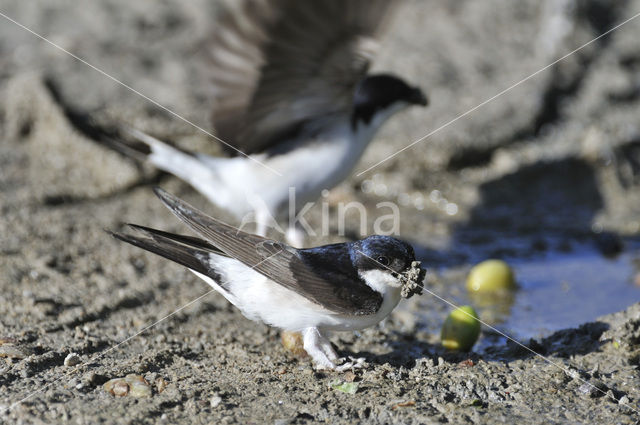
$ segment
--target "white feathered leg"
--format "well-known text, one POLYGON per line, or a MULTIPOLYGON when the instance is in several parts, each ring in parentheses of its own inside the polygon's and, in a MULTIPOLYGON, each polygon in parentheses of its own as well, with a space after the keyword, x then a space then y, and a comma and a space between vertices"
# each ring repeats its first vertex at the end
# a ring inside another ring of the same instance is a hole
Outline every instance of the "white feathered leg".
POLYGON ((363 368, 365 365, 365 358, 355 358, 349 357, 349 362, 344 358, 338 358, 338 357, 329 340, 316 328, 307 328, 302 332, 303 336, 303 346, 305 350, 314 361, 316 369, 328 369, 340 371, 363 368))
POLYGON ((294 225, 288 227, 285 236, 287 242, 292 246, 296 248, 303 248, 305 241, 305 232, 301 227, 294 224, 294 225))
POLYGON ((303 346, 305 350, 313 360, 317 369, 336 369, 335 361, 339 358, 327 338, 323 336, 317 328, 308 328, 303 331, 303 346))

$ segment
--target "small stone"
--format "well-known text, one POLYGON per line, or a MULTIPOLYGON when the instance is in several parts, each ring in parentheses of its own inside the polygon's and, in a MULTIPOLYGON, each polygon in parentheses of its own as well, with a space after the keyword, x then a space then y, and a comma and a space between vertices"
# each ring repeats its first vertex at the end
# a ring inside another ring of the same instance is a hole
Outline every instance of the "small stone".
POLYGON ((125 381, 129 384, 130 390, 130 395, 137 398, 144 397, 151 397, 151 388, 148 382, 142 376, 138 375, 130 374, 125 377, 125 381))
POLYGON ((158 393, 162 393, 166 388, 168 386, 168 382, 163 378, 162 377, 158 377, 155 381, 156 389, 158 393))
POLYGON ((18 359, 22 359, 30 355, 26 351, 12 344, 4 344, 0 346, 0 357, 13 358, 18 359))
POLYGON ((629 398, 626 396, 622 396, 618 401, 618 403, 622 405, 623 404, 628 404, 629 402, 629 398))
POLYGON ((81 359, 79 355, 76 353, 71 352, 73 353, 68 354, 64 360, 64 366, 71 367, 77 365, 81 363, 81 359))
POLYGON ((397 410, 398 408, 407 407, 411 407, 415 406, 416 402, 413 400, 407 400, 409 401, 400 402, 395 404, 391 407, 393 411, 394 410, 397 410))
POLYGON ((148 397, 152 395, 150 385, 141 375, 130 374, 123 378, 117 378, 107 381, 103 386, 104 390, 115 396, 120 396, 120 397, 128 395, 138 398, 143 397, 148 397))
POLYGON ((223 399, 219 396, 215 395, 210 400, 210 406, 211 408, 215 408, 219 406, 221 404, 222 400, 223 399))
POLYGON ((114 395, 113 392, 113 386, 120 380, 118 379, 110 379, 102 385, 102 389, 104 389, 104 390, 112 395, 114 395))
POLYGON ((114 384, 112 391, 113 395, 118 396, 124 396, 128 394, 129 390, 129 385, 125 382, 121 380, 114 384))
POLYGON ((343 375, 344 382, 354 382, 356 375, 351 371, 347 372, 343 375))
POLYGON ((592 398, 600 397, 606 394, 609 389, 605 384, 597 380, 593 380, 593 382, 586 382, 579 387, 578 391, 592 398))
POLYGON ((288 353, 298 358, 304 358, 308 355, 304 349, 303 337, 299 332, 281 331, 281 337, 282 345, 288 353))

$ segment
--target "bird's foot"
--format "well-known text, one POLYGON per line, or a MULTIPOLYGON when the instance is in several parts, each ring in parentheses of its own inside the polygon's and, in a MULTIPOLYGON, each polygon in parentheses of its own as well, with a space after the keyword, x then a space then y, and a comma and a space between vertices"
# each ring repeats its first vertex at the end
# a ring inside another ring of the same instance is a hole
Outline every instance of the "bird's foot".
POLYGON ((315 361, 314 370, 333 370, 338 372, 342 372, 365 368, 369 365, 366 362, 365 358, 355 358, 350 356, 347 358, 340 358, 333 361, 326 361, 329 359, 314 359, 315 361))
POLYGON ((365 358, 355 358, 350 356, 346 358, 339 358, 328 339, 324 336, 315 328, 308 328, 303 331, 304 350, 310 355, 314 362, 314 368, 317 370, 335 370, 339 372, 365 368, 366 366, 365 358))
POLYGON ((336 364, 335 370, 339 372, 358 369, 363 369, 367 367, 366 359, 362 357, 360 358, 355 358, 350 356, 347 358, 341 358, 336 361, 337 365, 336 364))

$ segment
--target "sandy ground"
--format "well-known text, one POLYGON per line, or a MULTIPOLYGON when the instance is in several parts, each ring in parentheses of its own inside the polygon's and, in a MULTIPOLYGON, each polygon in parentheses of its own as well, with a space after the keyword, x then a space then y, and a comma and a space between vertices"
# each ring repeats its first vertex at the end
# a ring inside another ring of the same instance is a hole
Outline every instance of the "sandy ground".
MULTIPOLYGON (((130 124, 185 147, 218 152, 205 135, 0 17, 0 391, 0 421, 8 423, 317 423, 637 423, 640 419, 640 305, 629 299, 629 309, 541 339, 523 342, 547 361, 514 344, 498 344, 482 354, 447 354, 412 312, 425 306, 414 299, 378 327, 357 334, 336 335, 333 340, 341 354, 365 356, 370 366, 353 374, 314 372, 308 360, 293 358, 282 349, 277 331, 246 320, 220 296, 208 293, 208 287, 182 268, 109 238, 102 229, 119 229, 123 221, 185 232, 154 197, 149 187, 157 184, 215 215, 225 217, 185 184, 101 146, 80 130, 69 111, 84 111, 103 124, 130 124), (142 376, 150 384, 145 397, 115 397, 103 389, 104 382, 130 374, 142 376), (356 381, 356 394, 343 393, 331 386, 337 382, 356 381), (76 368, 63 364, 72 351, 82 360, 76 368)), ((358 199, 375 210, 375 203, 390 199, 403 205, 401 234, 416 245, 427 267, 464 266, 473 258, 506 251, 517 256, 541 249, 541 236, 563 243, 595 237, 606 254, 617 241, 636 238, 640 232, 640 85, 640 19, 601 39, 372 171, 351 179, 332 192, 334 199, 358 199), (501 241, 505 232, 529 242, 523 246, 501 241), (430 202, 435 189, 444 202, 430 202)), ((399 13, 375 68, 391 70, 424 87, 433 102, 428 110, 411 110, 386 126, 359 166, 363 170, 640 11, 640 1, 521 1, 496 0, 481 2, 412 1, 399 13)), ((207 71, 202 52, 216 6, 207 1, 107 1, 76 5, 68 2, 1 0, 0 11, 195 122, 207 127, 207 71)), ((445 274, 433 277, 436 286, 454 282, 445 274)), ((318 225, 319 209, 310 214, 312 223, 318 225)))

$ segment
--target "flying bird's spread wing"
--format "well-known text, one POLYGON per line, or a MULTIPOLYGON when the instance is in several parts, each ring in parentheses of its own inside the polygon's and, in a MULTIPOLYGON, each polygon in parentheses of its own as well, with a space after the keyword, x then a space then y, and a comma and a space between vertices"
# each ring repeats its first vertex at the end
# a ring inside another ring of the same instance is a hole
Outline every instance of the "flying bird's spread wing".
POLYGON ((366 73, 377 46, 376 38, 391 12, 394 0, 333 0, 311 1, 289 0, 227 0, 218 20, 219 24, 210 41, 214 90, 213 125, 221 138, 243 152, 249 154, 268 149, 292 132, 303 127, 308 120, 334 116, 338 113, 349 113, 356 84, 366 73))
POLYGON ((356 277, 341 274, 326 264, 326 270, 310 267, 296 249, 282 243, 240 231, 208 216, 161 189, 155 189, 156 193, 166 206, 181 220, 207 241, 143 228, 146 233, 153 232, 152 238, 155 243, 146 246, 126 238, 128 235, 115 235, 119 238, 166 257, 202 273, 202 264, 189 264, 189 256, 175 250, 182 246, 188 255, 192 249, 196 249, 200 252, 207 251, 228 256, 237 259, 275 282, 336 313, 358 315, 374 314, 380 307, 383 297, 356 277), (164 242, 172 251, 170 255, 180 255, 175 259, 157 250, 157 242, 164 242))

